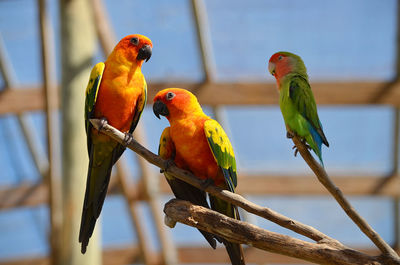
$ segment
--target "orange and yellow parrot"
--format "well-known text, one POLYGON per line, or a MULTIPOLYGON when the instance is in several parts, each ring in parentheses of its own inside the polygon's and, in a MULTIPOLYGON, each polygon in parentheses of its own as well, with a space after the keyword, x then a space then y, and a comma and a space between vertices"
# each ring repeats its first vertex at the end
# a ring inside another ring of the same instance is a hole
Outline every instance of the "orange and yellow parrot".
POLYGON ((92 70, 86 91, 85 108, 85 126, 87 137, 87 145, 89 156, 89 163, 86 188, 82 214, 79 238, 81 244, 81 252, 85 253, 89 240, 92 235, 96 221, 100 214, 107 191, 112 167, 124 151, 125 147, 103 134, 94 129, 89 120, 95 118, 101 119, 121 131, 132 133, 137 125, 146 102, 147 92, 147 87, 145 79, 141 71, 141 67, 144 60, 148 61, 152 53, 152 41, 143 35, 129 35, 120 40, 106 61, 96 64, 92 70))
MULTIPOLYGON (((166 117, 170 123, 170 127, 165 128, 160 138, 159 153, 161 157, 172 161, 180 168, 191 171, 195 175, 206 183, 213 182, 216 186, 233 192, 237 184, 236 163, 232 146, 225 132, 218 122, 205 115, 195 96, 185 89, 173 88, 169 88, 158 92, 154 99, 153 111, 159 119, 161 115, 166 117)), ((188 200, 195 204, 209 208, 206 198, 206 193, 166 173, 165 176, 173 192, 178 199, 188 200)), ((233 265, 240 265, 245 264, 242 247, 238 244, 229 242, 205 231, 200 231, 214 249, 216 246, 216 240, 224 243, 233 265)), ((211 208, 223 214, 236 219, 240 219, 237 207, 216 197, 209 195, 211 208)))

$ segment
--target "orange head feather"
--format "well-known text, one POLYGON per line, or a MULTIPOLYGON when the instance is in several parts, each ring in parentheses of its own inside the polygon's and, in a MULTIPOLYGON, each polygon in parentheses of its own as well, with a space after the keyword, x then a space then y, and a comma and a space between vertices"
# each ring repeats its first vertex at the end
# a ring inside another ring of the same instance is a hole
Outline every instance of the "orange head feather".
POLYGON ((137 34, 133 34, 125 37, 121 39, 114 49, 112 54, 118 58, 123 58, 131 62, 135 62, 139 65, 141 65, 145 59, 147 62, 150 58, 152 53, 152 49, 153 45, 150 39, 143 35, 137 34))
POLYGON ((158 92, 154 98, 153 110, 156 116, 159 118, 159 115, 165 116, 169 121, 183 118, 191 114, 198 113, 203 113, 200 105, 196 97, 192 93, 187 90, 179 88, 168 88, 158 92))

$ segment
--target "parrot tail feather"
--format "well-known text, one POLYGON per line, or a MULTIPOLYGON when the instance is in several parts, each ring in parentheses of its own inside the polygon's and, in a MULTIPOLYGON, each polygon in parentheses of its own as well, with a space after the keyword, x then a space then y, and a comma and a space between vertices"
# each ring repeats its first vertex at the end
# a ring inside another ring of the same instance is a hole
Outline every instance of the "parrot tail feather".
POLYGON ((234 243, 224 240, 224 244, 231 261, 232 265, 245 265, 243 250, 242 246, 240 244, 234 243))
POLYGON ((95 225, 103 206, 109 183, 112 167, 114 163, 115 151, 102 161, 102 163, 96 164, 92 161, 96 159, 95 155, 96 152, 92 150, 91 154, 95 154, 94 155, 90 157, 85 195, 82 213, 79 237, 79 242, 82 243, 81 248, 82 255, 86 252, 87 246, 95 228, 95 225))
POLYGON ((315 128, 310 125, 309 126, 309 130, 311 135, 312 141, 312 143, 307 140, 309 139, 306 139, 309 143, 311 147, 314 152, 318 157, 320 161, 320 163, 324 168, 324 164, 322 158, 322 152, 321 147, 322 149, 322 143, 325 141, 318 132, 315 128))
POLYGON ((216 249, 216 244, 217 246, 216 240, 216 238, 219 242, 221 239, 214 235, 210 233, 199 229, 200 232, 210 245, 213 249, 216 249))
MULTIPOLYGON (((211 207, 212 209, 229 217, 233 218, 237 220, 240 220, 240 216, 237 207, 214 196, 210 195, 209 196, 211 207)), ((225 246, 225 247, 230 258, 232 264, 235 265, 245 265, 243 250, 241 245, 239 244, 230 242, 225 239, 221 240, 225 246)))

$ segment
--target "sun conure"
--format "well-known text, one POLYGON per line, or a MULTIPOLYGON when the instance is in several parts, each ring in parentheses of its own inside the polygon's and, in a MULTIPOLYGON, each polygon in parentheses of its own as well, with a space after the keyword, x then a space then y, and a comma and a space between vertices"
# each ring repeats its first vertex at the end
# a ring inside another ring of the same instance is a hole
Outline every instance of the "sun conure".
POLYGON ((315 101, 308 79, 307 71, 303 60, 297 55, 287 52, 278 52, 270 57, 268 68, 269 72, 275 77, 280 95, 279 102, 281 110, 285 123, 287 131, 287 137, 290 138, 295 134, 308 144, 318 157, 323 166, 321 149, 322 143, 329 147, 329 144, 324 134, 322 126, 317 113, 317 107, 315 101))
POLYGON ((92 235, 96 221, 100 214, 107 191, 112 167, 124 151, 125 147, 103 134, 94 129, 89 120, 95 118, 101 119, 121 131, 132 133, 137 125, 146 102, 147 92, 147 87, 145 79, 141 71, 141 67, 144 60, 148 61, 152 53, 152 41, 145 36, 136 34, 124 37, 116 46, 105 62, 101 62, 95 65, 91 72, 89 82, 86 89, 85 110, 85 126, 87 137, 87 145, 89 157, 89 162, 85 195, 83 207, 79 238, 81 244, 81 252, 85 254, 89 239, 92 235))
MULTIPOLYGON (((166 117, 170 123, 170 127, 165 128, 160 139, 159 153, 162 158, 171 160, 180 168, 190 171, 196 176, 206 183, 212 182, 219 187, 234 192, 237 182, 236 163, 232 146, 225 132, 218 122, 207 116, 203 111, 195 96, 185 89, 173 88, 168 88, 157 93, 154 99, 153 111, 159 119, 161 115, 166 117)), ((173 192, 178 199, 187 200, 198 205, 209 207, 205 192, 202 191, 170 175, 165 174, 167 180, 173 192)), ((240 244, 235 244, 204 231, 200 231, 212 247, 216 248, 216 243, 215 239, 224 243, 232 263, 235 265, 245 264, 242 248, 240 244)), ((240 219, 237 207, 209 194, 211 208, 221 213, 233 218, 240 219)))

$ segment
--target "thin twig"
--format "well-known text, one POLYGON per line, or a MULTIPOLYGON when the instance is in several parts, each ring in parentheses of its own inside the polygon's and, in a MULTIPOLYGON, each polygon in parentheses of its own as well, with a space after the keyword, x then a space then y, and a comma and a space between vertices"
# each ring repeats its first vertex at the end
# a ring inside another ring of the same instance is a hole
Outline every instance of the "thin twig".
POLYGON ((296 136, 292 140, 303 158, 323 185, 331 194, 336 200, 342 208, 346 213, 367 237, 385 254, 400 262, 400 259, 396 252, 390 247, 370 225, 361 217, 344 196, 340 189, 334 184, 323 167, 315 160, 302 141, 296 136))
POLYGON ((351 249, 343 249, 327 244, 320 244, 308 242, 288 236, 262 229, 254 225, 228 217, 205 207, 194 205, 187 201, 173 199, 165 204, 164 211, 167 216, 176 221, 223 237, 232 242, 249 245, 263 250, 301 259, 320 264, 361 265, 370 265, 387 264, 383 257, 376 257, 367 255, 351 249))

